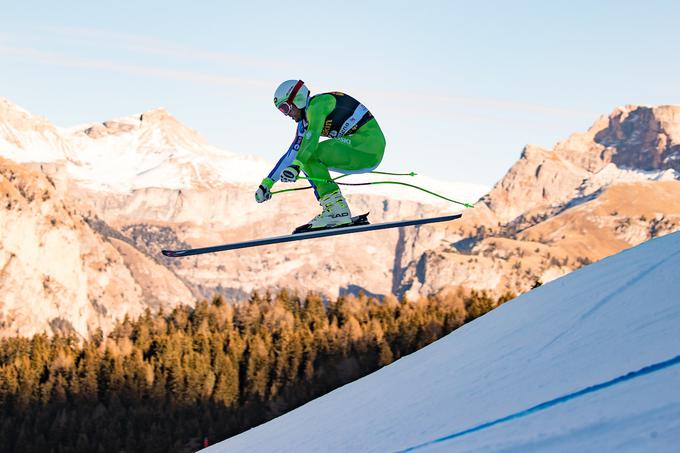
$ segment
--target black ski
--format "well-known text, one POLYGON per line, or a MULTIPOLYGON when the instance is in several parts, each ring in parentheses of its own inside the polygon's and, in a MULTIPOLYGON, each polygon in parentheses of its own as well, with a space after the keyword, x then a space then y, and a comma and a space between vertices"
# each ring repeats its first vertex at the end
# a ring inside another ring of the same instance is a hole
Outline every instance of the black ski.
MULTIPOLYGON (((347 226, 316 230, 306 231, 288 235, 247 241, 200 248, 180 250, 162 250, 162 254, 168 257, 180 257, 259 246, 271 244, 295 241, 331 236, 377 230, 450 221, 460 218, 463 214, 454 214, 445 216, 421 219, 390 222, 375 224, 351 224, 347 226)), ((362 216, 356 216, 353 220, 367 216, 367 213, 362 216)))

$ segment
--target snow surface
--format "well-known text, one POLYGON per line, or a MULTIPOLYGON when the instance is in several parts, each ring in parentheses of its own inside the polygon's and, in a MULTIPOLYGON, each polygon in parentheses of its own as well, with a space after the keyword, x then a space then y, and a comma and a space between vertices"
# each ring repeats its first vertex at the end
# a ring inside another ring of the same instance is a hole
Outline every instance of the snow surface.
MULTIPOLYGON (((114 192, 127 192, 138 189, 149 188, 185 189, 199 185, 212 186, 226 182, 233 184, 253 184, 260 181, 255 175, 268 171, 268 162, 254 156, 240 155, 209 145, 194 131, 171 119, 152 121, 148 124, 140 120, 140 115, 134 115, 110 121, 121 127, 128 127, 128 132, 107 135, 93 139, 75 128, 62 130, 74 144, 76 158, 71 160, 67 168, 70 174, 84 186, 94 190, 114 192)), ((162 115, 170 116, 162 109, 155 109, 162 115)))
POLYGON ((628 183, 648 181, 665 181, 680 180, 680 173, 673 169, 650 171, 636 169, 618 168, 614 163, 609 163, 598 172, 594 174, 584 181, 577 190, 580 197, 590 195, 604 187, 614 184, 628 183))
POLYGON ((437 342, 366 377, 334 391, 272 421, 208 448, 204 452, 418 451, 680 451, 680 433, 680 232, 650 241, 572 273, 521 296, 457 330, 437 342))

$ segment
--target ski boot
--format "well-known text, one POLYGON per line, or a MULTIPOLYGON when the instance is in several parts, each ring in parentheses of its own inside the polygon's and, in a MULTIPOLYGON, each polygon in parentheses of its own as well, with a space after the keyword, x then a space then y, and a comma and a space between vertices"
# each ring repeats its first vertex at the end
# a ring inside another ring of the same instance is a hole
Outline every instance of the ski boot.
POLYGON ((297 228, 292 234, 304 232, 352 225, 353 221, 349 207, 345 199, 339 190, 334 192, 327 194, 320 198, 319 202, 322 208, 322 212, 311 220, 310 222, 297 228))

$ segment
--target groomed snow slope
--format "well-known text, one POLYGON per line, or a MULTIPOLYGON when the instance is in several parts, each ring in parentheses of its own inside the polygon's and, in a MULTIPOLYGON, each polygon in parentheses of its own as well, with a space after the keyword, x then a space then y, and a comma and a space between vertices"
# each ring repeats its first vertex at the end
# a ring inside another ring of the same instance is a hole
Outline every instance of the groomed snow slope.
POLYGON ((407 451, 678 451, 680 444, 680 232, 644 243, 531 291, 467 325, 430 346, 270 422, 208 448, 205 452, 407 451))

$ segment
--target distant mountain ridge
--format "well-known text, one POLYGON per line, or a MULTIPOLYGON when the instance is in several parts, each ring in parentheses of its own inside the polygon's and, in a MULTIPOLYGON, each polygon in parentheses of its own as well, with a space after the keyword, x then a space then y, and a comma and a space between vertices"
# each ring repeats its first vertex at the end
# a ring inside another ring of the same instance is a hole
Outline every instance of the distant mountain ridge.
MULTIPOLYGON (((27 181, 47 180, 67 211, 76 213, 102 242, 97 247, 113 247, 138 288, 140 306, 162 307, 166 298, 169 306, 218 293, 237 299, 247 297, 251 291, 287 288, 300 292, 315 291, 328 296, 361 291, 375 295, 394 294, 414 299, 422 295, 464 287, 500 294, 509 291, 518 293, 647 239, 680 229, 680 188, 678 160, 680 106, 623 107, 600 119, 585 133, 577 133, 551 150, 528 145, 508 173, 457 222, 357 235, 174 260, 159 256, 161 248, 200 246, 283 234, 317 214, 318 206, 309 190, 281 195, 262 205, 253 202, 253 190, 270 168, 270 163, 256 157, 242 156, 213 147, 162 108, 114 120, 60 129, 0 98, 0 155, 12 160, 4 163, 7 168, 20 165, 27 181), (167 279, 160 286, 158 271, 167 279)), ((388 186, 374 186, 370 189, 346 190, 353 212, 371 212, 372 222, 431 216, 454 211, 458 208, 411 189, 382 191, 388 186)), ((474 201, 487 191, 481 186, 439 182, 419 176, 414 179, 455 199, 474 201)), ((105 312, 101 319, 84 322, 80 314, 64 316, 83 336, 95 326, 107 326, 114 312, 105 312)), ((4 325, 8 332, 35 331, 28 317, 4 325)), ((3 241, 0 267, 24 245, 3 241)), ((44 225, 38 212, 47 209, 39 197, 33 199, 33 223, 44 225)), ((18 270, 11 282, 22 281, 18 270)), ((90 284, 70 281, 63 286, 90 284)), ((34 254, 23 257, 30 264, 34 254)), ((32 272, 27 264, 21 272, 32 272)))
MULTIPOLYGON (((447 227, 449 237, 459 237, 452 247, 442 246, 429 251, 420 264, 421 274, 449 275, 448 286, 467 285, 475 278, 471 274, 487 273, 488 283, 495 282, 495 290, 525 291, 533 284, 550 280, 577 268, 584 263, 595 261, 648 239, 680 229, 680 106, 667 105, 654 107, 629 106, 616 108, 610 115, 601 117, 584 133, 576 133, 550 150, 530 145, 525 147, 519 159, 506 174, 475 206, 461 221, 447 227)), ((413 293, 436 290, 448 285, 443 280, 424 282, 417 278, 416 265, 411 264, 405 274, 411 277, 404 284, 413 293)))
MULTIPOLYGON (((587 132, 572 134, 566 141, 558 143, 552 151, 529 145, 524 149, 520 158, 482 201, 501 222, 508 222, 530 209, 564 203, 579 195, 575 192, 588 181, 592 181, 604 172, 608 172, 612 183, 632 175, 631 171, 637 171, 636 179, 676 179, 680 171, 680 106, 639 107, 629 106, 615 109, 609 116, 599 118, 587 132), (616 169, 623 170, 617 176, 616 169)), ((595 182, 592 186, 596 187, 600 185, 595 182)))
MULTIPOLYGON (((226 184, 257 185, 271 170, 273 163, 256 156, 236 154, 210 145, 198 132, 185 126, 163 108, 152 109, 145 112, 116 119, 64 128, 55 127, 45 118, 33 115, 5 98, 0 99, 0 155, 20 163, 37 162, 64 162, 71 178, 83 186, 93 190, 123 193, 146 188, 189 189, 200 187, 213 188, 226 184)), ((425 177, 425 184, 433 184, 441 190, 452 190, 465 199, 479 195, 488 188, 482 185, 441 182, 425 177)), ((422 202, 437 202, 430 196, 410 189, 406 191, 396 188, 399 196, 422 202)), ((378 186, 370 191, 386 194, 393 193, 378 186)), ((351 193, 366 193, 366 188, 346 189, 351 193)), ((417 177, 409 181, 417 183, 424 178, 417 177)), ((288 145, 282 143, 282 153, 288 145)), ((395 179, 380 175, 380 179, 395 179)))
MULTIPOLYGON (((130 292, 123 307, 108 292, 98 298, 85 297, 83 301, 97 307, 98 317, 89 316, 83 311, 60 314, 60 330, 73 329, 85 337, 99 327, 107 329, 111 322, 127 313, 134 315, 146 309, 170 308, 178 303, 192 304, 197 297, 209 297, 216 291, 234 298, 246 298, 253 289, 289 287, 300 291, 313 290, 334 294, 370 285, 378 293, 390 293, 394 283, 389 274, 395 265, 393 252, 400 237, 397 231, 384 235, 372 246, 366 247, 363 237, 284 247, 277 253, 270 249, 205 257, 201 261, 169 260, 159 255, 160 248, 225 242, 245 238, 281 234, 312 217, 318 208, 309 190, 298 195, 278 197, 264 205, 255 204, 252 193, 262 177, 268 173, 271 164, 257 157, 237 155, 211 146, 196 132, 182 125, 163 108, 100 123, 91 123, 69 128, 57 128, 42 117, 35 116, 4 99, 0 99, 0 155, 10 159, 2 163, 9 173, 22 174, 20 184, 29 187, 37 181, 51 185, 51 198, 61 200, 66 210, 78 216, 88 237, 95 237, 96 247, 112 256, 104 261, 119 261, 118 274, 131 276, 124 285, 130 292), (120 311, 104 308, 117 305, 125 308, 120 311)), ((0 308, 25 313, 32 310, 32 315, 4 318, 0 332, 28 334, 44 329, 55 332, 50 323, 57 316, 45 306, 64 306, 64 297, 45 292, 40 302, 22 305, 33 294, 12 287, 24 279, 40 278, 41 271, 35 269, 36 254, 26 252, 32 245, 7 239, 17 212, 5 212, 2 249, 7 259, 22 263, 12 275, 0 274, 15 303, 0 308)), ((373 219, 416 217, 448 208, 429 196, 400 192, 411 200, 362 195, 355 189, 356 209, 371 210, 373 219), (418 198, 432 203, 419 204, 418 198)), ((76 292, 89 295, 98 276, 84 265, 84 277, 79 280, 50 276, 64 288, 64 295, 76 292)), ((453 186, 464 200, 474 192, 476 198, 484 192, 483 186, 444 184, 429 179, 444 191, 453 186)), ((29 217, 40 232, 35 238, 50 234, 38 212, 48 208, 39 198, 30 201, 36 208, 29 217)), ((42 259, 60 262, 60 254, 41 248, 42 259)))
POLYGON ((34 116, 5 99, 0 98, 0 143, 2 155, 17 162, 64 162, 69 175, 81 184, 94 190, 124 192, 147 187, 157 187, 177 189, 196 187, 214 187, 226 181, 252 184, 262 178, 262 174, 268 171, 268 162, 255 156, 239 155, 211 146, 195 131, 183 125, 163 108, 153 109, 137 115, 65 129, 56 128, 43 118, 34 116))

